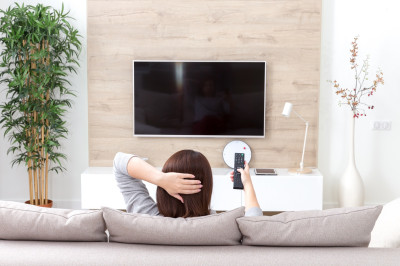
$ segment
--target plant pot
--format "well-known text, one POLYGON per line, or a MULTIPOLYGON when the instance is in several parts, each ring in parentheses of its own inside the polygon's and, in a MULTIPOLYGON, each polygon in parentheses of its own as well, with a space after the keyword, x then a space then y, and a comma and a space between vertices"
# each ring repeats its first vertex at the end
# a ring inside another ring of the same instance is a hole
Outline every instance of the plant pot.
MULTIPOLYGON (((37 205, 33 204, 33 205, 41 207, 50 208, 52 208, 53 204, 53 201, 52 200, 48 200, 48 203, 47 204, 39 205, 41 204, 37 205)), ((24 202, 27 204, 30 204, 30 200, 24 202)))

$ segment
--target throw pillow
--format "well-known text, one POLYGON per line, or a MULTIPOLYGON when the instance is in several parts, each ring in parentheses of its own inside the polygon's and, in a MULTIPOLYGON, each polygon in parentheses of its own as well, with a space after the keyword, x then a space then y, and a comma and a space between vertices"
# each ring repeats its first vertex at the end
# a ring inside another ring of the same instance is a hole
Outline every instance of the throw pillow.
POLYGON ((105 224, 103 219, 101 210, 73 210, 50 208, 44 208, 27 204, 4 201, 0 201, 0 239, 7 240, 32 240, 55 241, 107 241, 107 236, 105 233, 105 224))
POLYGON ((146 214, 128 213, 123 212, 109 208, 103 208, 103 214, 110 236, 110 242, 150 244, 175 245, 240 245, 241 235, 237 224, 236 219, 244 215, 244 208, 242 207, 234 210, 218 214, 214 214, 206 216, 189 218, 173 218, 158 216, 151 216, 146 214))
POLYGON ((371 233, 371 241, 369 247, 399 248, 400 248, 400 198, 399 198, 384 205, 382 212, 378 218, 374 227, 371 233))
POLYGON ((246 217, 237 219, 241 233, 243 234, 243 245, 283 246, 368 246, 370 239, 370 235, 376 220, 382 210, 382 206, 367 207, 341 208, 334 209, 309 211, 285 212, 274 216, 246 217))

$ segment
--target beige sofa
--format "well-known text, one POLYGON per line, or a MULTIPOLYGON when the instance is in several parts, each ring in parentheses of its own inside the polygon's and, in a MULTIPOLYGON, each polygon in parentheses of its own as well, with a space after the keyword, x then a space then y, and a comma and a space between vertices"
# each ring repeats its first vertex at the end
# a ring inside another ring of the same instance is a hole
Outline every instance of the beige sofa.
POLYGON ((17 203, 0 201, 0 265, 400 265, 400 249, 392 248, 368 248, 372 228, 382 208, 381 206, 366 207, 355 209, 334 209, 323 211, 291 212, 269 217, 243 217, 244 209, 240 208, 219 214, 193 218, 177 218, 157 217, 139 214, 130 214, 107 208, 100 210, 76 210, 48 209, 17 203), (106 230, 110 233, 107 237, 106 230))
POLYGON ((91 242, 8 241, 0 239, 0 265, 53 265, 176 265, 253 265, 349 265, 353 266, 358 265, 394 265, 398 266, 400 262, 400 249, 353 247, 268 247, 246 246, 174 246, 91 242))

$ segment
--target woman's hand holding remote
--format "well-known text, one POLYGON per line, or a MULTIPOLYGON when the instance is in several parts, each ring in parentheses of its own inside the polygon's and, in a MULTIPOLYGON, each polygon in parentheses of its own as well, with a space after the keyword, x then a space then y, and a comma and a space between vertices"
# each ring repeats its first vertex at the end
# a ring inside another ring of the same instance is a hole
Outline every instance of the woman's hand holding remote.
MULTIPOLYGON (((257 199, 256 194, 254 189, 249 171, 249 166, 245 160, 245 168, 243 169, 240 168, 236 170, 241 173, 241 179, 243 184, 245 197, 245 206, 246 210, 247 210, 253 207, 260 207, 258 202, 257 199)), ((233 182, 233 170, 230 174, 231 181, 233 182)))

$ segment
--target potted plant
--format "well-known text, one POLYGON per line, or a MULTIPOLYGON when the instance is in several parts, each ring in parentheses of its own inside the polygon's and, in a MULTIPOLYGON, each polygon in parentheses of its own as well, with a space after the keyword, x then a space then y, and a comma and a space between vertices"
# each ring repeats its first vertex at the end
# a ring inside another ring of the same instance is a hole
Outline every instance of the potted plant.
POLYGON ((68 13, 64 11, 64 5, 59 11, 51 7, 40 4, 34 6, 30 5, 26 6, 15 3, 15 7, 10 7, 6 10, 0 10, 0 42, 2 46, 0 66, 0 83, 6 83, 6 101, 0 105, 1 113, 0 123, 5 131, 3 136, 8 136, 11 146, 6 153, 15 155, 11 165, 24 163, 28 171, 30 200, 26 203, 38 205, 48 205, 52 203, 48 198, 48 179, 49 171, 59 172, 65 169, 60 161, 67 158, 61 151, 60 139, 66 138, 68 131, 65 125, 64 116, 68 108, 71 108, 71 97, 75 96, 70 88, 71 84, 68 80, 68 72, 76 72, 76 67, 80 65, 77 60, 81 50, 80 36, 77 30, 70 25, 68 13))

